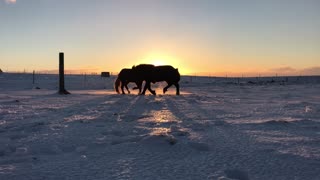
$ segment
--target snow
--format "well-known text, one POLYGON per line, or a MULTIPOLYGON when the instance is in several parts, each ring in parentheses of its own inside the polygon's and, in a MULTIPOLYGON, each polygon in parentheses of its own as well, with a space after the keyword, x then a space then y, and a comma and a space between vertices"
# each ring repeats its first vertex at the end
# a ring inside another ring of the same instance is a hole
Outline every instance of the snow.
POLYGON ((241 180, 264 179, 320 179, 320 76, 309 77, 243 78, 183 77, 181 81, 181 96, 175 96, 175 88, 171 87, 166 95, 161 94, 164 83, 152 85, 157 90, 158 96, 149 95, 140 96, 133 93, 129 95, 117 95, 113 89, 114 77, 108 78, 86 75, 66 75, 66 88, 72 95, 57 95, 58 75, 36 75, 35 84, 32 84, 32 74, 11 74, 5 73, 0 75, 0 179, 117 179, 218 179, 222 180, 237 179, 241 180))

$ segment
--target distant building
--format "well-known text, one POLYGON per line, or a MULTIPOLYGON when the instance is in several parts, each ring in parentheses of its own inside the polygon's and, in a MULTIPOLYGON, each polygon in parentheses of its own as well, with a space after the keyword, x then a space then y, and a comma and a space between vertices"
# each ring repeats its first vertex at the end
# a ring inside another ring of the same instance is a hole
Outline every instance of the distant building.
POLYGON ((0 74, 4 73, 3 72, 0 68, 0 74))
POLYGON ((101 72, 101 77, 110 77, 110 72, 101 72))

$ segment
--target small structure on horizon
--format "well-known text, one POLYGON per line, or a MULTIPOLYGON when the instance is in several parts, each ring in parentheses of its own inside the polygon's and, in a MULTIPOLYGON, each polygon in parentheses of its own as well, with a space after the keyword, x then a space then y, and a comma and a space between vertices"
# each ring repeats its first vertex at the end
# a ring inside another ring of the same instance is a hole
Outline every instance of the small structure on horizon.
POLYGON ((3 72, 1 68, 0 70, 0 74, 4 73, 3 72))
POLYGON ((101 77, 110 77, 110 72, 101 72, 101 77))

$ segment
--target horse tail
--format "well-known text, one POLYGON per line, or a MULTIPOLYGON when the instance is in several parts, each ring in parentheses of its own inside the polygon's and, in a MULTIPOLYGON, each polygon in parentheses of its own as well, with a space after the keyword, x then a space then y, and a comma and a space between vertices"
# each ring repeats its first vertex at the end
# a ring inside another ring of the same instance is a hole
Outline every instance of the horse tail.
POLYGON ((117 93, 120 94, 119 89, 119 88, 121 85, 121 81, 118 76, 116 80, 115 79, 114 87, 117 93))

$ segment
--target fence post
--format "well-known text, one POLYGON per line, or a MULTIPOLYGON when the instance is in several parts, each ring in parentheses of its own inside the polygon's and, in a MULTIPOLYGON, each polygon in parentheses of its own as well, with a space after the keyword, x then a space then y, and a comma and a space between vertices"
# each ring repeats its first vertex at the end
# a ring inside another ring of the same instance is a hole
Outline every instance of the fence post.
POLYGON ((65 53, 61 52, 59 54, 59 94, 71 94, 65 89, 64 78, 64 54, 65 53))
POLYGON ((35 70, 33 70, 33 86, 35 83, 35 70))

